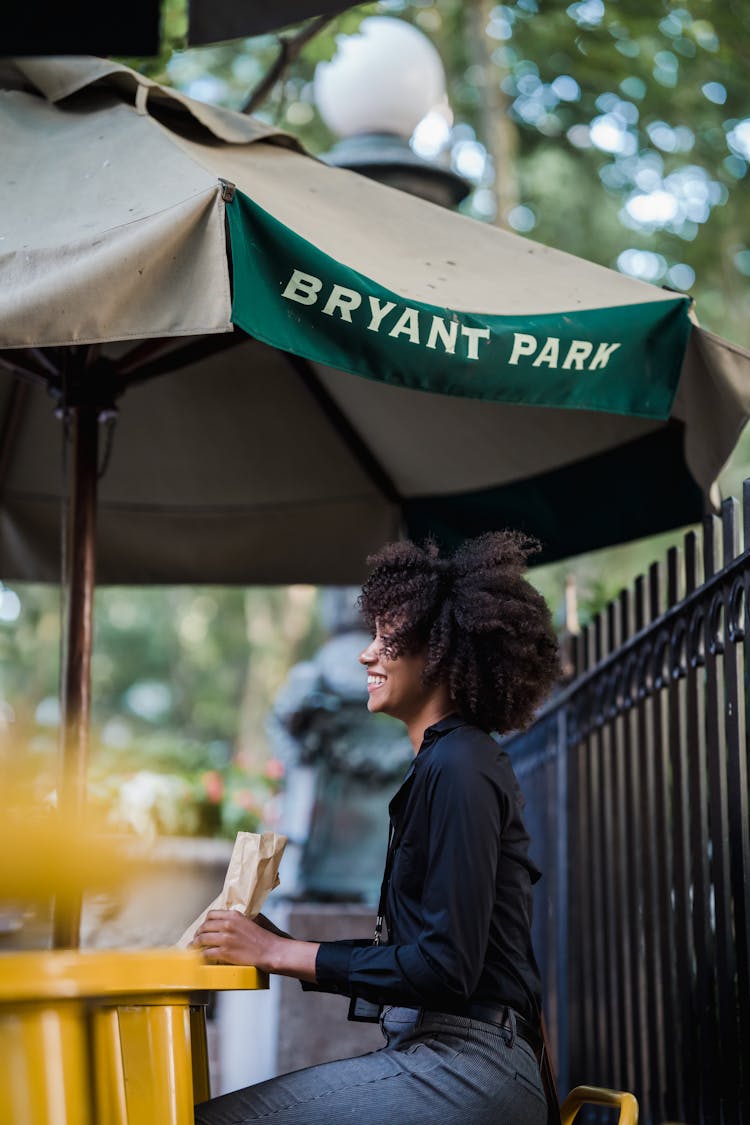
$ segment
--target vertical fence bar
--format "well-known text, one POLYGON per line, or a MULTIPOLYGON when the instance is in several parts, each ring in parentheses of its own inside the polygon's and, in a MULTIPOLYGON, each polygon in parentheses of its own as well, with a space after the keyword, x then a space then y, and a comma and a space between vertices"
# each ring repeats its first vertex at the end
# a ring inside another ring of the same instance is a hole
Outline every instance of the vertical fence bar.
POLYGON ((547 882, 547 907, 544 918, 546 958, 549 974, 546 984, 546 1025, 559 1083, 560 1067, 559 1037, 561 1022, 560 990, 564 983, 565 968, 559 959, 560 947, 560 918, 566 911, 560 874, 566 849, 567 837, 567 806, 563 799, 565 788, 558 783, 557 770, 557 759, 564 756, 564 747, 559 742, 560 715, 564 715, 564 707, 543 727, 545 738, 540 762, 534 769, 534 784, 536 803, 544 812, 542 825, 537 827, 544 839, 542 872, 547 882))
MULTIPOLYGON (((706 718, 705 633, 703 610, 694 608, 688 619, 686 690, 687 699, 686 744, 690 814, 690 873, 692 892, 692 946, 694 953, 694 967, 692 973, 698 1053, 701 1063, 698 1076, 698 1104, 693 1119, 711 1121, 716 1113, 719 1101, 719 1033, 716 1001, 714 936, 711 921, 711 902, 709 868, 710 843, 708 817, 706 718)), ((690 531, 684 540, 686 595, 692 594, 699 586, 698 536, 690 531)))
MULTIPOLYGON (((679 1119, 679 1111, 675 1102, 675 1095, 680 1082, 680 1062, 679 1057, 680 1019, 675 972, 675 948, 672 900, 673 882, 673 811, 672 806, 669 717, 667 691, 669 680, 669 637, 662 629, 657 637, 654 667, 653 717, 654 721, 654 771, 656 826, 655 844, 656 894, 656 916, 659 934, 663 1031, 659 1038, 665 1054, 665 1108, 668 1116, 679 1119)), ((659 615, 664 578, 662 565, 657 563, 650 568, 651 617, 654 622, 659 615)))
MULTIPOLYGON (((615 789, 618 813, 615 826, 615 850, 620 870, 617 924, 618 973, 621 983, 621 1029, 622 1085, 632 1090, 637 1086, 636 1037, 634 1032, 635 1014, 633 964, 631 953, 634 936, 633 884, 634 864, 633 859, 636 843, 632 829, 634 804, 632 761, 631 713, 628 704, 628 662, 620 663, 613 703, 617 709, 615 721, 615 789)), ((630 604, 627 591, 622 590, 617 603, 617 643, 621 647, 631 635, 630 604)))
MULTIPOLYGON (((740 993, 745 1005, 741 1014, 742 1019, 740 1052, 743 1060, 743 1096, 745 1117, 750 1118, 750 1066, 747 1062, 750 1057, 750 1030, 747 1007, 750 997, 750 938, 748 934, 748 923, 750 887, 750 845, 748 838, 750 815, 746 804, 738 810, 738 821, 743 822, 740 840, 742 870, 734 882, 744 884, 744 906, 745 926, 744 943, 737 945, 740 964, 739 977, 740 993)), ((743 641, 742 648, 743 674, 741 678, 741 696, 744 706, 744 724, 740 724, 740 750, 736 783, 739 799, 747 802, 750 791, 750 702, 747 697, 750 686, 750 567, 744 566, 742 576, 744 595, 743 612, 741 616, 742 634, 738 639, 743 641)), ((750 551, 750 479, 743 482, 743 548, 746 557, 750 551)))
POLYGON ((560 707, 557 718, 556 735, 557 750, 554 763, 558 835, 556 862, 557 899, 555 944, 557 953, 556 960, 558 968, 558 1013, 557 1072, 559 1089, 566 1091, 569 1087, 569 1030, 568 1025, 569 997, 568 946, 570 893, 569 888, 569 855, 568 842, 570 837, 569 820, 570 806, 568 786, 568 707, 560 707))
MULTIPOLYGON (((689 857, 689 813, 687 793, 685 666, 686 631, 683 617, 678 617, 670 626, 668 666, 664 669, 667 676, 668 735, 664 761, 671 778, 671 837, 673 849, 671 872, 666 873, 669 898, 667 903, 671 957, 670 985, 675 1024, 672 1047, 676 1080, 672 1095, 675 1116, 680 1120, 693 1119, 696 1104, 695 1079, 698 1068, 695 1021, 690 983, 693 963, 690 928, 688 923, 690 886, 689 857), (690 1091, 691 1113, 686 1112, 686 1091, 690 1091)), ((677 547, 671 547, 667 555, 667 608, 676 607, 682 595, 682 557, 677 547)))
MULTIPOLYGON (((571 1028, 577 1028, 576 1037, 571 1039, 570 1060, 570 1075, 573 1082, 578 1083, 585 1080, 584 1060, 592 1057, 596 1041, 592 983, 590 977, 593 960, 592 897, 590 864, 591 850, 590 843, 588 765, 589 737, 580 720, 581 702, 576 700, 576 741, 570 750, 575 768, 576 802, 572 836, 574 841, 570 865, 570 881, 575 890, 571 905, 570 976, 574 994, 571 1006, 571 1028)), ((581 631, 577 647, 578 674, 583 675, 589 670, 591 649, 589 626, 581 631)))
MULTIPOLYGON (((588 969, 588 986, 591 990, 593 1014, 593 1037, 591 1041, 591 1057, 595 1060, 596 1074, 604 1076, 606 1067, 604 1036, 606 1032, 602 996, 604 967, 603 962, 603 935, 600 923, 598 907, 602 900, 601 890, 602 880, 598 809, 599 811, 600 782, 598 732, 596 728, 595 706, 592 693, 588 700, 586 773, 588 806, 587 815, 589 854, 587 858, 590 875, 587 881, 589 894, 588 918, 591 936, 591 958, 588 969)), ((596 618, 589 627, 589 660, 591 669, 598 662, 600 647, 597 638, 598 627, 596 618)))
MULTIPOLYGON (((655 1085, 652 1094, 656 1114, 663 1119, 667 1115, 665 1098, 668 1081, 665 1058, 665 1020, 662 927, 661 923, 660 866, 659 858, 662 853, 663 838, 658 764, 663 744, 661 704, 657 683, 658 637, 650 641, 649 659, 644 665, 645 681, 643 763, 643 795, 646 819, 646 837, 651 844, 645 854, 644 881, 647 907, 644 918, 644 942, 649 975, 648 987, 651 998, 651 1022, 657 1069, 655 1085)), ((661 567, 653 563, 648 574, 647 609, 649 623, 656 622, 660 612, 661 567)))
MULTIPOLYGON (((610 1083, 611 1066, 607 994, 607 923, 608 909, 607 881, 604 864, 602 820, 603 816, 602 741, 598 694, 594 693, 593 731, 589 739, 589 813, 592 880, 592 921, 594 941, 594 987, 597 1047, 597 1082, 610 1083)), ((592 623, 594 657, 593 664, 599 664, 604 654, 604 625, 601 615, 597 615, 592 623)))
MULTIPOLYGON (((648 1084, 648 1040, 644 973, 641 946, 642 912, 642 890, 640 876, 642 865, 643 831, 639 791, 635 694, 637 690, 636 657, 633 652, 626 661, 623 671, 623 789, 626 811, 623 821, 620 844, 625 858, 626 870, 622 947, 626 973, 626 1030, 630 1071, 627 1076, 627 1086, 641 1098, 648 1084)), ((634 602, 627 589, 620 593, 620 631, 622 643, 627 642, 635 631, 634 602)))
MULTIPOLYGON (((648 1032, 646 1047, 649 1064, 648 1082, 646 1086, 646 1102, 655 1118, 664 1119, 663 1104, 664 1075, 663 1052, 660 1048, 660 1034, 663 1023, 661 1019, 658 943, 654 940, 655 926, 655 895, 656 879, 653 870, 653 842, 655 838, 655 817, 653 803, 653 744, 649 697, 650 649, 647 641, 639 649, 637 725, 638 777, 643 839, 650 843, 641 850, 642 867, 638 873, 642 890, 642 912, 640 920, 640 940, 648 1032)), ((635 583, 635 603, 636 631, 640 633, 645 629, 648 617, 645 576, 638 576, 635 583)))
MULTIPOLYGON (((732 914, 736 960, 736 983, 738 1035, 738 1050, 735 1077, 738 1106, 742 1105, 747 1094, 747 1072, 750 1065, 750 982, 747 977, 750 964, 750 936, 748 928, 750 865, 750 844, 748 838, 748 778, 745 742, 745 696, 743 652, 738 642, 744 638, 745 590, 742 580, 735 580, 730 587, 725 587, 724 610, 724 626, 725 712, 727 759, 727 807, 732 914)), ((728 566, 739 554, 739 506, 735 498, 724 501, 722 512, 723 549, 724 565, 728 566)))
MULTIPOLYGON (((729 866, 729 835, 728 816, 726 728, 724 720, 723 627, 723 600, 719 592, 714 592, 707 607, 705 624, 706 674, 706 726, 709 800, 711 899, 716 958, 716 1000, 718 1008, 720 1113, 727 1125, 740 1125, 736 1104, 736 1090, 731 1086, 739 1051, 739 1041, 737 1033, 735 985, 736 963, 731 912, 731 884, 729 866)), ((704 561, 707 580, 720 569, 720 520, 710 515, 704 522, 704 561)))
MULTIPOLYGON (((602 858, 601 867, 602 892, 599 920, 603 935, 603 967, 604 975, 602 997, 605 1008, 605 1026, 607 1030, 606 1077, 607 1084, 616 1085, 620 1084, 620 985, 617 958, 618 879, 619 867, 615 844, 615 830, 618 796, 615 792, 614 771, 615 742, 611 713, 611 683, 608 676, 604 675, 599 680, 597 720, 599 727, 599 747, 601 788, 598 803, 599 843, 602 858)), ((608 606, 605 614, 600 617, 600 660, 609 655, 615 646, 616 639, 613 635, 615 620, 612 606, 608 606)))

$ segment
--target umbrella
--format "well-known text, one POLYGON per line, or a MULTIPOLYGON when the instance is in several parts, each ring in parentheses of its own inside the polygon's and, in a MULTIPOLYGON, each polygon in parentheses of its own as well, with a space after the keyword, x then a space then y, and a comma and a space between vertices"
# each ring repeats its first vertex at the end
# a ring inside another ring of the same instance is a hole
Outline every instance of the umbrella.
POLYGON ((358 582, 366 553, 391 536, 432 532, 447 543, 507 523, 538 534, 551 559, 695 520, 748 415, 750 355, 691 323, 689 299, 456 215, 308 157, 291 138, 253 119, 192 101, 106 59, 19 60, 3 66, 0 267, 0 363, 24 381, 6 380, 0 403, 0 574, 50 580, 59 576, 60 437, 46 391, 51 392, 76 436, 68 555, 71 646, 66 669, 66 716, 78 766, 69 772, 70 803, 82 794, 95 513, 97 573, 106 582, 358 582), (97 450, 99 421, 117 413, 115 439, 97 450))
MULTIPOLYGON (((104 55, 131 55, 146 56, 158 54, 160 38, 160 0, 138 0, 134 3, 123 0, 103 6, 94 0, 77 0, 74 7, 60 5, 48 0, 27 0, 24 4, 14 4, 2 15, 0 55, 50 55, 92 53, 104 55)), ((315 16, 324 19, 355 5, 352 0, 277 0, 272 4, 253 0, 190 0, 187 36, 189 45, 204 45, 230 39, 257 36, 315 16)))
POLYGON ((188 41, 189 45, 204 45, 227 39, 253 36, 283 28, 289 24, 315 16, 330 17, 356 5, 357 0, 277 0, 272 6, 261 0, 245 0, 238 4, 236 0, 190 0, 189 9, 188 41))
MULTIPOLYGON (((26 349, 4 358, 59 395, 75 393, 75 367, 85 362, 80 387, 120 410, 116 437, 99 496, 98 573, 106 582, 357 582, 367 550, 401 529, 454 540, 509 521, 539 535, 550 560, 695 520, 748 415, 748 354, 689 322, 689 299, 443 210, 308 157, 291 138, 255 120, 193 101, 106 59, 24 60, 4 71, 3 132, 0 349, 26 349), (225 216, 228 220, 234 269, 227 256, 225 216)), ((0 519, 0 567, 4 576, 52 580, 59 574, 57 428, 46 396, 31 389, 22 406, 10 379, 3 388, 7 436, 0 519)))

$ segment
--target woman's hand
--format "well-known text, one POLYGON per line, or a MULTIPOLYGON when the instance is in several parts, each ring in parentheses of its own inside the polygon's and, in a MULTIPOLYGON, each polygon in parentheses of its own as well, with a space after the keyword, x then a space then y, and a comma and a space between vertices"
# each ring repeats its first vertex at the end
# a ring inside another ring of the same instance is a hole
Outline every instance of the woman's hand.
POLYGON ((265 971, 270 971, 269 963, 276 936, 237 911, 227 910, 212 910, 195 934, 194 943, 199 946, 207 959, 230 964, 254 966, 265 971))
POLYGON ((254 966, 263 971, 291 976, 315 983, 315 961, 319 943, 296 941, 270 931, 236 911, 214 910, 209 912, 205 920, 196 933, 193 944, 201 949, 207 960, 229 964, 254 966))

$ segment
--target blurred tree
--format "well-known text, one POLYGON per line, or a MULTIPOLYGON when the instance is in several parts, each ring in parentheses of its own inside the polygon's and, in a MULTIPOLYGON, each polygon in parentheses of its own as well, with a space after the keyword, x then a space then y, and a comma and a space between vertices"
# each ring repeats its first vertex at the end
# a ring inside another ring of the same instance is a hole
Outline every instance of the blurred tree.
MULTIPOLYGON (((750 7, 745 0, 519 0, 494 5, 488 0, 392 0, 362 6, 331 23, 312 39, 271 92, 258 114, 297 134, 313 152, 322 152, 333 143, 314 106, 312 80, 316 63, 334 55, 337 35, 353 33, 367 14, 395 15, 413 22, 435 41, 445 63, 449 98, 455 117, 451 130, 419 126, 411 142, 425 156, 447 150, 454 167, 473 182, 474 190, 461 208, 474 217, 508 226, 517 232, 655 284, 665 285, 694 295, 701 323, 741 344, 750 345, 750 197, 747 186, 750 157, 750 106, 747 93, 750 7)), ((187 92, 238 107, 275 56, 273 36, 175 54, 166 63, 167 78, 187 92)), ((583 614, 614 595, 624 582, 676 537, 670 536, 581 559, 572 568, 580 571, 583 614), (593 570, 607 576, 594 582, 593 570)), ((735 492, 750 469, 750 437, 744 438, 721 479, 724 493, 735 492)), ((539 580, 552 601, 561 603, 566 565, 539 571, 539 580)))
MULTIPOLYGON (((322 153, 334 142, 314 106, 312 80, 317 62, 333 57, 338 35, 355 33, 365 15, 391 14, 411 21, 433 39, 444 60, 454 122, 425 120, 411 141, 424 156, 444 154, 475 187, 463 207, 466 213, 654 283, 694 294, 702 323, 742 344, 750 345, 750 191, 750 110, 747 91, 750 7, 746 0, 518 0, 494 6, 489 0, 392 0, 362 5, 322 27, 290 64, 256 112, 300 137, 312 152, 322 153)), ((196 588, 139 590, 113 589, 97 591, 93 721, 100 754, 154 768, 223 766, 233 755, 252 769, 265 757, 262 717, 290 665, 313 651, 320 638, 313 593, 299 588, 266 590, 196 588)), ((59 601, 56 589, 20 586, 0 592, 0 723, 9 723, 33 754, 55 750, 59 601)), ((186 0, 163 0, 163 50, 157 58, 124 61, 194 97, 240 109, 278 57, 278 37, 266 36, 186 51, 186 0)), ((665 536, 538 570, 534 577, 554 607, 562 604, 565 574, 577 573, 584 621, 677 537, 665 536)), ((724 488, 735 490, 750 470, 750 441, 744 441, 723 476, 724 488)))
MULTIPOLYGON (((412 143, 427 156, 447 147, 454 166, 476 185, 462 209, 477 218, 500 222, 522 233, 645 280, 695 294, 702 322, 741 343, 750 344, 750 245, 750 196, 745 187, 750 154, 750 121, 747 94, 750 5, 740 0, 576 0, 518 0, 494 6, 489 0, 391 0, 363 5, 325 25, 294 59, 257 113, 298 135, 313 152, 325 151, 333 141, 315 109, 311 82, 317 62, 333 57, 337 36, 354 33, 366 15, 391 14, 413 22, 434 40, 443 57, 455 123, 450 133, 418 129, 412 143)), ((151 74, 201 98, 239 108, 277 57, 277 37, 267 36, 192 50, 179 49, 185 26, 183 0, 165 0, 165 50, 157 60, 134 60, 151 74)))
MULTIPOLYGON (((253 588, 249 589, 200 587, 150 588, 101 587, 96 593, 94 646, 91 773, 94 780, 111 771, 122 775, 140 770, 181 773, 195 778, 207 769, 228 770, 237 786, 240 773, 262 775, 269 754, 263 719, 291 664, 314 653, 323 635, 318 622, 314 587, 253 588)), ((0 735, 26 762, 42 790, 54 785, 59 720, 58 691, 60 614, 57 588, 20 583, 0 588, 0 735)))

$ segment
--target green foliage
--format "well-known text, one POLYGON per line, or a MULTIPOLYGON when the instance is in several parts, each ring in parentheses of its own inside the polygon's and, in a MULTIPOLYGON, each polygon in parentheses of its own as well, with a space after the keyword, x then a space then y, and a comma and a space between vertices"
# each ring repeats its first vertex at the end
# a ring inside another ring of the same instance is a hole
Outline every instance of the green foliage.
MULTIPOLYGON (((700 322, 740 344, 750 345, 750 199, 747 158, 740 155, 734 130, 748 118, 747 81, 750 47, 750 6, 743 0, 514 0, 494 6, 486 0, 393 0, 348 11, 309 43, 261 109, 261 115, 298 135, 313 153, 325 151, 334 142, 313 105, 312 79, 316 63, 333 55, 337 35, 355 32, 365 14, 388 14, 413 22, 433 40, 442 55, 455 122, 448 147, 455 168, 467 150, 481 170, 474 173, 474 190, 462 208, 473 217, 493 221, 505 181, 514 179, 515 204, 500 220, 537 240, 655 283, 685 289, 694 296, 700 322), (492 134, 500 118, 516 167, 503 166, 492 134)), ((275 56, 274 36, 175 54, 167 68, 171 81, 189 91, 196 77, 210 83, 196 88, 237 108, 275 56)), ((561 601, 564 572, 580 570, 584 607, 598 605, 676 537, 671 535, 544 570, 538 577, 554 603, 561 601), (598 567, 607 579, 595 592, 591 572, 598 567)), ((735 491, 750 472, 750 437, 743 439, 721 481, 724 492, 735 491)))
MULTIPOLYGON (((475 190, 463 208, 476 218, 494 219, 496 178, 518 177, 520 209, 499 218, 540 241, 657 283, 692 292, 703 323, 739 343, 750 344, 750 324, 746 312, 750 298, 750 194, 747 190, 747 161, 732 144, 733 128, 747 116, 746 82, 750 36, 750 6, 738 0, 693 0, 687 5, 667 0, 513 0, 494 7, 483 0, 389 1, 348 10, 309 41, 260 109, 258 115, 296 134, 314 153, 326 151, 334 140, 314 107, 312 81, 316 64, 333 56, 338 36, 354 33, 368 14, 391 14, 414 23, 434 41, 443 57, 455 123, 449 146, 454 165, 461 167, 460 147, 472 146, 475 190), (499 96, 518 152, 516 169, 495 168, 486 106, 499 96)), ((126 60, 198 97, 239 108, 276 57, 278 39, 271 35, 184 51, 185 14, 183 0, 164 0, 164 50, 156 60, 126 60)))
MULTIPOLYGON (((521 212, 501 215, 501 220, 541 241, 653 282, 689 290, 696 298, 699 317, 708 326, 741 343, 750 343, 747 309, 750 296, 750 193, 746 190, 748 162, 732 144, 733 128, 747 116, 746 81, 750 35, 750 6, 738 0, 692 0, 686 6, 672 0, 515 0, 494 7, 483 0, 393 1, 359 6, 335 19, 307 44, 259 110, 259 115, 297 134, 314 153, 328 149, 334 140, 317 114, 311 85, 316 64, 334 55, 337 36, 355 33, 365 15, 388 14, 413 22, 435 42, 445 63, 449 96, 456 119, 449 147, 455 165, 461 165, 460 146, 473 145, 474 192, 463 208, 477 218, 494 219, 495 179, 518 178, 521 212), (488 104, 506 106, 505 127, 515 131, 516 169, 495 168, 488 104)), ((182 0, 165 0, 165 48, 157 60, 137 60, 151 75, 198 96, 239 109, 277 54, 277 38, 271 35, 191 50, 180 49, 185 24, 182 0)))
MULTIPOLYGON (((750 345, 750 199, 747 156, 736 128, 748 118, 747 86, 750 7, 745 0, 518 0, 494 6, 484 0, 392 0, 347 11, 311 40, 263 104, 258 115, 298 135, 313 153, 323 153, 334 141, 314 107, 312 82, 316 64, 333 56, 338 35, 354 33, 365 15, 389 13, 411 21, 432 38, 443 57, 455 120, 445 154, 460 171, 470 162, 473 192, 463 207, 475 219, 498 220, 537 240, 653 282, 689 290, 702 323, 741 344, 750 345), (516 159, 502 167, 497 129, 516 159), (516 199, 503 210, 503 188, 512 180, 516 199)), ((93 675, 94 725, 92 776, 96 784, 142 772, 172 774, 178 767, 193 795, 206 774, 217 770, 222 779, 222 811, 203 811, 221 831, 253 821, 263 803, 252 794, 268 752, 262 730, 264 713, 291 663, 313 651, 320 638, 313 601, 298 601, 286 590, 182 589, 99 590, 93 675)), ((22 610, 16 621, 0 621, 0 696, 12 709, 18 744, 36 761, 53 762, 56 743, 54 700, 57 693, 59 600, 55 589, 18 586, 22 610)), ((277 37, 271 36, 185 50, 186 0, 164 0, 162 50, 158 58, 124 60, 158 81, 239 109, 278 55, 277 37)), ((578 573, 583 619, 597 611, 678 536, 665 536, 535 571, 534 578, 554 607, 561 603, 565 573, 578 573)), ((725 487, 735 489, 750 470, 750 441, 741 445, 724 476, 725 487)))
POLYGON ((101 755, 88 772, 87 815, 89 822, 101 830, 135 834, 144 837, 160 835, 217 835, 233 839, 239 831, 256 831, 275 823, 278 811, 274 799, 280 790, 283 773, 275 770, 276 762, 271 758, 265 771, 251 773, 235 765, 219 770, 191 770, 185 760, 177 761, 171 771, 140 769, 119 772, 113 762, 103 761, 101 755))
MULTIPOLYGON (((305 587, 240 589, 203 587, 137 588, 100 588, 96 594, 92 688, 93 706, 89 779, 91 811, 102 821, 135 830, 191 834, 209 831, 232 836, 239 830, 254 830, 274 815, 273 797, 280 785, 280 767, 269 755, 263 723, 274 696, 293 663, 311 656, 322 640, 314 589, 305 587)), ((0 620, 0 734, 5 721, 4 743, 17 771, 31 784, 37 801, 45 800, 55 788, 59 731, 59 594, 56 588, 20 583, 0 591, 20 598, 20 611, 13 620, 0 620)))

